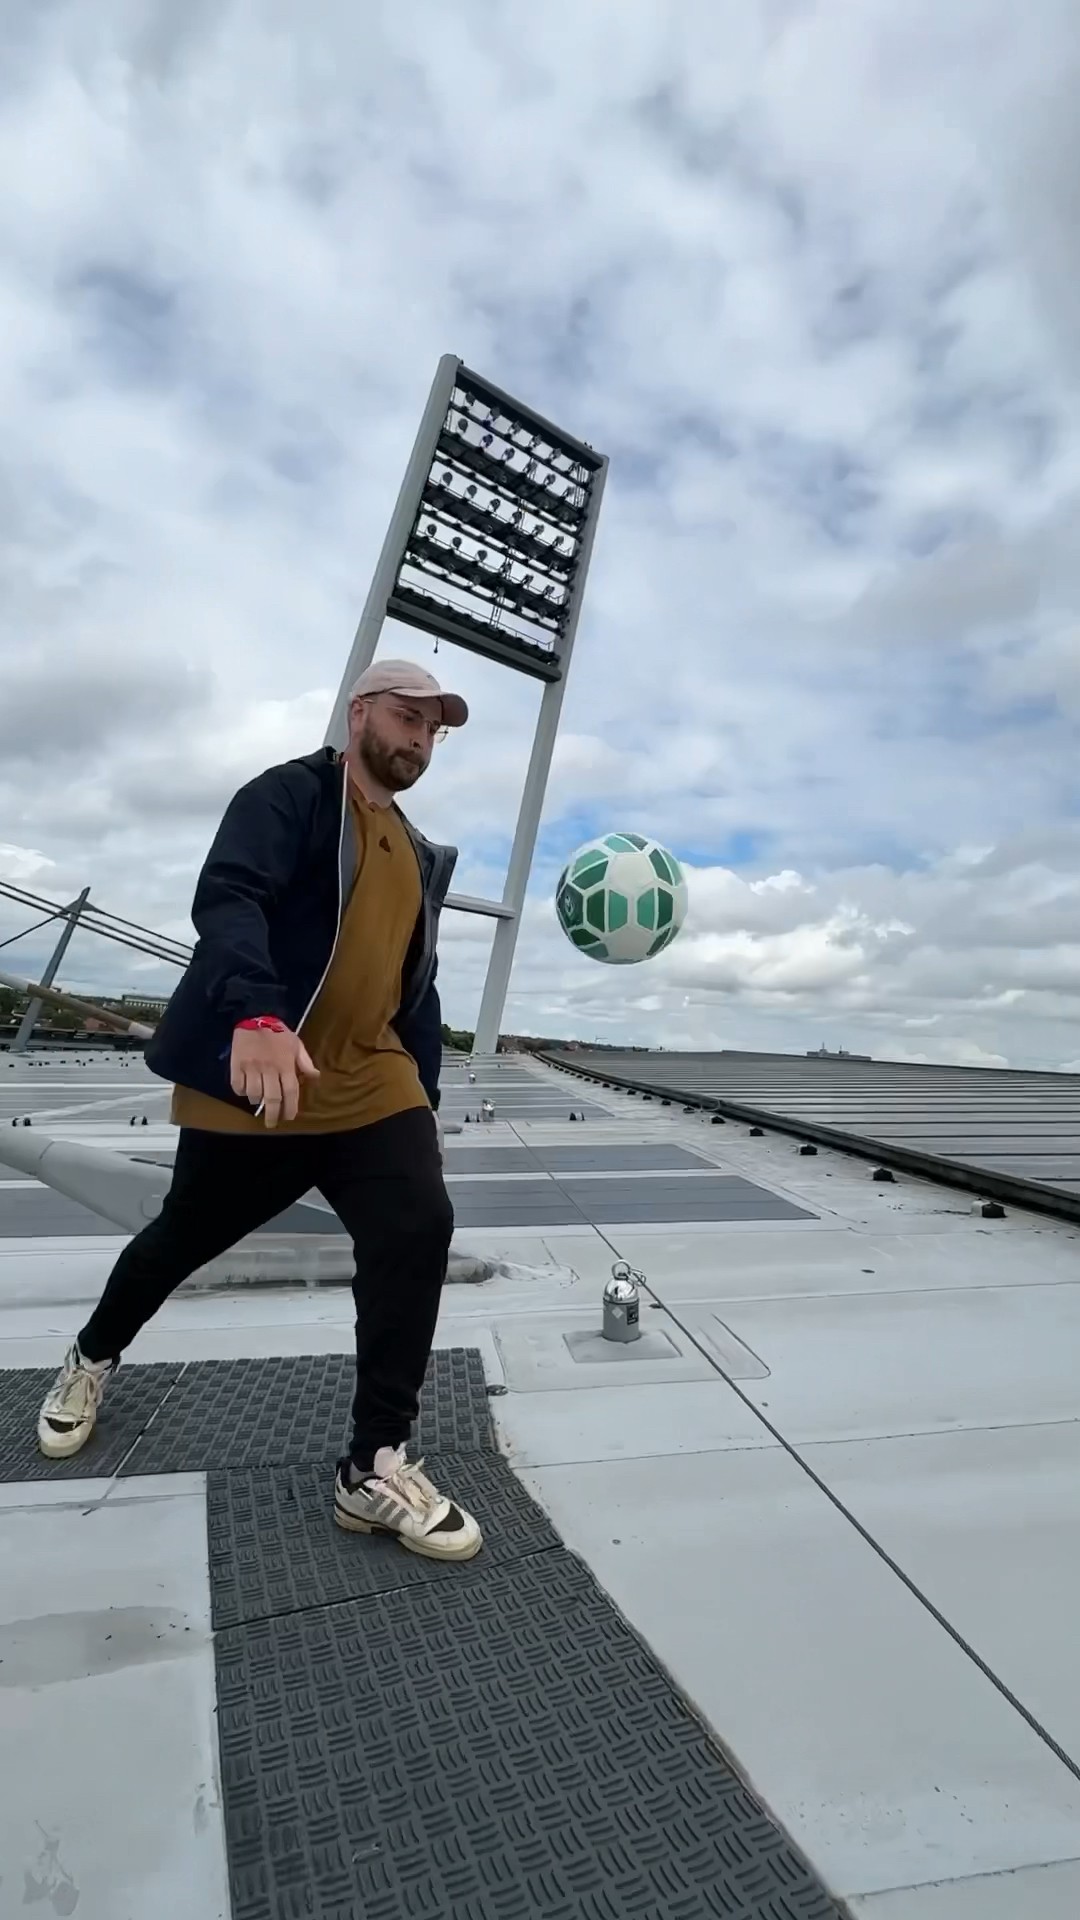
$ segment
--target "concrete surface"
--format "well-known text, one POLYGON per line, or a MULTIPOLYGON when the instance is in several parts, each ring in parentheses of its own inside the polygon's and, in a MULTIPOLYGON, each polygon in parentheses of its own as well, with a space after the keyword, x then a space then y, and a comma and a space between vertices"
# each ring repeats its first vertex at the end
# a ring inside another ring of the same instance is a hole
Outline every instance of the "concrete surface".
POLYGON ((1029 1869, 997 1876, 926 1886, 917 1886, 855 1900, 851 1908, 856 1920, 1075 1920, 1080 1911, 1080 1860, 1053 1866, 1029 1869))
POLYGON ((811 1446, 802 1452, 809 1465, 1068 1752, 1080 1754, 1080 1657, 1062 1657, 1077 1629, 1076 1590, 1080 1553, 1080 1422, 977 1429, 958 1434, 906 1437, 857 1445, 811 1446))
POLYGON ((0 1917, 19 1920, 30 1910, 88 1920, 142 1920, 155 1913, 177 1920, 227 1920, 229 1909, 218 1789, 203 1490, 186 1481, 173 1491, 126 1488, 122 1498, 99 1482, 37 1489, 32 1504, 4 1501, 0 1514, 0 1717, 5 1762, 0 1800, 0 1917))

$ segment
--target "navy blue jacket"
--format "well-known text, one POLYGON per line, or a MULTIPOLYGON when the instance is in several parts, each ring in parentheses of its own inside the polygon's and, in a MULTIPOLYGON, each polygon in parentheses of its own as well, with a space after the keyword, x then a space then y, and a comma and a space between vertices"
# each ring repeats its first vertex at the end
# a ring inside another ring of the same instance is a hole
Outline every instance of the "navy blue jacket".
MULTIPOLYGON (((330 747, 269 769, 242 787, 229 804, 198 880, 191 915, 198 937, 193 956, 144 1054, 153 1073, 248 1110, 248 1102, 232 1093, 229 1076, 232 1033, 239 1020, 273 1014, 299 1032, 329 968, 359 854, 347 799, 347 770, 330 747)), ((457 858, 457 850, 428 842, 402 817, 418 857, 423 899, 403 970, 401 1005, 393 1026, 416 1062, 421 1082, 434 1107, 438 1105, 441 1056, 441 1011, 436 985, 438 920, 457 858)))

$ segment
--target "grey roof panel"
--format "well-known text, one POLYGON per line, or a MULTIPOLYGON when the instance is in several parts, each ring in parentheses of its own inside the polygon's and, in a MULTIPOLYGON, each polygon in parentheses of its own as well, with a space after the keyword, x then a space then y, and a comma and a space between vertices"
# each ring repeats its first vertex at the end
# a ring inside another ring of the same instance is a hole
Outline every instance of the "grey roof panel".
POLYGON ((597 1079, 721 1105, 728 1115, 876 1156, 974 1189, 1080 1216, 1073 1175, 1080 1176, 1080 1074, 922 1065, 831 1055, 783 1056, 732 1053, 592 1052, 583 1049, 548 1055, 552 1061, 597 1079))

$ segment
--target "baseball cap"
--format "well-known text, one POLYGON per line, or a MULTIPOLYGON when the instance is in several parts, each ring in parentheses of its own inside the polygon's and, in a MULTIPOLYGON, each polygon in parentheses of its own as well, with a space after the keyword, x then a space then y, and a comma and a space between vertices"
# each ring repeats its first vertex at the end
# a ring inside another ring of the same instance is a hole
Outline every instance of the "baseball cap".
POLYGON ((463 726, 469 718, 468 705, 461 696, 444 690, 432 674, 416 663, 399 659, 387 659, 372 663, 360 676, 350 691, 349 700, 381 693, 397 694, 403 698, 440 700, 443 723, 452 728, 463 726))

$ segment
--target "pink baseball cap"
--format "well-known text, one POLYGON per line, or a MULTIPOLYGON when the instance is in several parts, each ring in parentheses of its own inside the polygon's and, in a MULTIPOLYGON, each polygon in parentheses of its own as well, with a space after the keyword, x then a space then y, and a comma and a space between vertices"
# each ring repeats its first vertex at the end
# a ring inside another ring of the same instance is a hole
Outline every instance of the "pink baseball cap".
POLYGON ((443 724, 453 728, 462 726, 468 721, 469 709, 461 695, 445 691, 431 673, 415 663, 397 658, 373 662, 358 679, 352 688, 349 696, 350 700, 381 693, 392 693, 407 699, 427 699, 441 701, 443 724))

